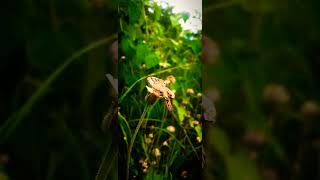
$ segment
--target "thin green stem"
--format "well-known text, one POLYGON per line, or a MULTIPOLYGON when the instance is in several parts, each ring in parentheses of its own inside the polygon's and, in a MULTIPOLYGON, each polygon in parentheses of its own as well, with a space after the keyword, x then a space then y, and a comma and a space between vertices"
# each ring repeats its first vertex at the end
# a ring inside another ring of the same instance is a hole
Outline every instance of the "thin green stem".
POLYGON ((184 149, 185 147, 175 136, 175 135, 171 133, 166 130, 156 127, 154 128, 157 130, 162 131, 168 134, 178 143, 180 147, 184 149))
MULTIPOLYGON (((147 114, 146 118, 149 122, 149 118, 150 114, 156 105, 159 101, 159 97, 151 106, 149 109, 147 114)), ((147 124, 145 122, 144 127, 145 129, 147 124)))
POLYGON ((230 1, 228 2, 223 2, 218 4, 214 4, 207 7, 203 9, 203 14, 205 14, 211 11, 225 8, 233 6, 238 2, 234 1, 230 1))
MULTIPOLYGON (((160 119, 156 119, 148 118, 148 121, 161 122, 163 121, 160 119)), ((131 122, 129 123, 133 123, 140 120, 141 119, 134 119, 129 121, 131 122)))
POLYGON ((131 156, 132 151, 135 140, 138 133, 142 124, 144 123, 145 115, 147 114, 149 107, 149 105, 146 105, 142 114, 140 120, 137 125, 131 140, 130 143, 128 150, 127 160, 127 164, 126 168, 127 172, 126 175, 126 179, 129 180, 129 168, 130 164, 131 156))
MULTIPOLYGON (((128 140, 129 142, 132 137, 132 135, 129 123, 128 122, 125 118, 125 117, 122 116, 120 112, 118 112, 118 115, 121 121, 122 119, 125 124, 129 134, 128 133, 129 137, 126 137, 127 139, 126 143, 128 140)), ((126 135, 127 135, 125 132, 124 128, 123 130, 123 134, 126 135)))
POLYGON ((45 179, 49 180, 53 180, 54 174, 56 170, 57 166, 58 168, 58 163, 60 163, 61 159, 56 152, 52 152, 49 160, 48 165, 47 178, 45 179))
POLYGON ((187 133, 183 128, 183 132, 184 132, 187 139, 190 144, 191 147, 195 154, 199 161, 200 159, 200 158, 194 146, 187 133))
POLYGON ((95 180, 103 180, 107 179, 112 168, 113 167, 115 166, 114 163, 115 162, 117 161, 117 150, 113 150, 110 146, 114 146, 115 144, 114 145, 113 143, 108 146, 106 151, 104 155, 101 163, 99 167, 98 171, 96 175, 95 180))
POLYGON ((174 158, 173 160, 173 156, 176 151, 175 152, 176 142, 173 142, 173 144, 171 150, 170 156, 168 156, 168 166, 171 166, 173 162, 174 158))
POLYGON ((111 143, 109 144, 108 145, 102 159, 102 163, 101 161, 98 171, 96 175, 95 180, 99 180, 100 178, 98 177, 100 177, 102 173, 101 174, 103 167, 103 165, 106 160, 108 157, 111 147, 111 143))
POLYGON ((55 70, 39 88, 29 99, 20 109, 16 112, 1 126, 0 131, 0 138, 1 136, 0 142, 2 142, 6 140, 28 114, 32 109, 37 102, 47 93, 50 86, 57 78, 64 71, 77 59, 92 50, 108 43, 115 38, 116 38, 117 35, 112 35, 108 37, 97 41, 92 43, 76 52, 66 59, 62 65, 55 70))
MULTIPOLYGON (((165 108, 165 111, 163 115, 162 121, 160 127, 160 129, 163 129, 163 126, 167 115, 167 111, 165 108)), ((159 143, 160 139, 160 138, 162 131, 160 131, 157 138, 156 145, 159 143)))

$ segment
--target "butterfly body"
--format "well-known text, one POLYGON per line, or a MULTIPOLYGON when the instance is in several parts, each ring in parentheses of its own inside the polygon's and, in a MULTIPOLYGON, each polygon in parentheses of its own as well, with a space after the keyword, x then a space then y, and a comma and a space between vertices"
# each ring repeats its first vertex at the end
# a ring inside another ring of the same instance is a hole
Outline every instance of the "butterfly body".
POLYGON ((164 98, 166 102, 166 105, 169 111, 172 111, 173 107, 172 106, 172 99, 176 98, 174 92, 170 89, 169 89, 168 85, 164 80, 154 77, 148 77, 147 80, 149 84, 151 87, 146 86, 149 93, 150 93, 158 97, 164 98))

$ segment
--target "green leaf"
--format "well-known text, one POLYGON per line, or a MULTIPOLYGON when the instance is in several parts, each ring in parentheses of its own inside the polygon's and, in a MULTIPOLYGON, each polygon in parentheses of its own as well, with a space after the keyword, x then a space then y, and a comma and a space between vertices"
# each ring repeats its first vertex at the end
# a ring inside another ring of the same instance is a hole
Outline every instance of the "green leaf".
POLYGON ((197 134, 197 137, 201 138, 198 140, 202 141, 202 127, 200 125, 196 125, 198 126, 194 126, 196 127, 194 128, 197 134))
POLYGON ((189 123, 190 127, 194 128, 195 127, 193 123, 194 120, 196 120, 192 117, 189 118, 189 123))
POLYGON ((179 22, 179 18, 176 16, 172 16, 174 15, 170 16, 170 20, 171 24, 173 27, 180 26, 179 22))
POLYGON ((157 54, 153 53, 150 54, 146 57, 144 61, 146 65, 146 68, 149 69, 159 64, 160 62, 160 58, 157 54))
POLYGON ((159 64, 160 62, 160 56, 152 51, 152 50, 148 45, 144 43, 140 43, 137 47, 136 52, 136 60, 135 65, 139 66, 143 63, 145 64, 147 69, 149 69, 159 64))
POLYGON ((123 37, 121 41, 121 46, 122 50, 125 54, 126 56, 130 56, 129 57, 134 55, 135 53, 134 46, 133 44, 128 37, 123 37))
POLYGON ((160 5, 159 7, 156 3, 154 6, 154 11, 155 21, 158 21, 160 19, 161 15, 161 10, 160 5))
POLYGON ((129 36, 130 40, 133 41, 135 40, 138 32, 138 29, 133 25, 127 25, 126 28, 126 35, 129 36))
POLYGON ((156 22, 155 21, 152 25, 153 27, 153 31, 155 36, 154 37, 158 39, 159 38, 163 36, 163 33, 165 28, 160 24, 156 22))
POLYGON ((142 2, 140 1, 135 1, 131 0, 130 2, 129 0, 128 10, 129 16, 129 20, 131 24, 134 24, 138 22, 142 14, 143 6, 142 2))
POLYGON ((147 44, 143 43, 139 43, 136 49, 136 62, 134 62, 138 65, 140 65, 145 62, 145 58, 151 53, 151 49, 150 48, 147 44))
POLYGON ((194 40, 196 41, 191 41, 191 47, 194 53, 196 54, 200 53, 202 48, 202 44, 201 40, 194 40))
POLYGON ((186 115, 186 112, 185 108, 184 108, 180 106, 179 105, 177 101, 175 100, 174 99, 173 103, 177 110, 178 116, 178 118, 180 122, 180 124, 182 124, 184 119, 186 115))
POLYGON ((165 178, 161 175, 163 174, 157 174, 157 173, 151 166, 148 170, 147 175, 142 179, 147 180, 162 180, 165 178))

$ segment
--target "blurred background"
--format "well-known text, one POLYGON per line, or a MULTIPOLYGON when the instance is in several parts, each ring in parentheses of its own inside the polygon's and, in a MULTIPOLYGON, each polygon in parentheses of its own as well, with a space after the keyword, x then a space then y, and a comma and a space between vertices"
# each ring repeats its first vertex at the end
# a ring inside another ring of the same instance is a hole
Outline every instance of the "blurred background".
POLYGON ((320 26, 319 21, 320 11, 320 2, 311 0, 305 1, 296 0, 292 1, 255 0, 213 1, 203 0, 203 35, 209 37, 204 39, 203 54, 204 61, 208 63, 204 71, 204 89, 215 103, 217 110, 216 124, 210 125, 206 132, 206 143, 207 166, 205 175, 206 179, 264 179, 268 180, 285 179, 320 179, 320 153, 319 90, 319 71, 320 66, 319 51, 320 26))
MULTIPOLYGON (((205 136, 206 167, 203 174, 205 179, 233 179, 237 180, 266 179, 320 179, 320 153, 319 97, 320 39, 320 2, 316 0, 303 1, 299 0, 235 0, 231 1, 213 0, 203 0, 203 61, 206 65, 203 72, 204 90, 215 103, 217 111, 216 123, 207 125, 205 136)), ((112 87, 105 78, 105 73, 116 74, 116 44, 112 45, 118 26, 116 1, 106 0, 50 0, 46 1, 32 0, 20 0, 14 1, 4 0, 1 5, 0 17, 2 25, 0 31, 1 40, 0 89, 0 179, 94 179, 99 168, 104 169, 108 179, 117 179, 116 161, 108 162, 109 158, 102 158, 116 147, 112 140, 113 131, 101 124, 114 98, 112 87), (109 163, 115 166, 103 166, 109 163)))
MULTIPOLYGON (((1 81, 0 96, 0 179, 32 179, 36 180, 51 179, 93 179, 97 173, 104 153, 110 150, 110 143, 112 138, 110 131, 103 131, 102 121, 107 112, 113 98, 112 89, 105 76, 106 73, 114 74, 116 71, 113 52, 117 52, 117 47, 113 48, 110 47, 117 33, 117 5, 115 1, 93 0, 49 0, 45 1, 31 0, 24 0, 12 1, 6 0, 1 3, 0 17, 1 21, 1 53, 0 76, 1 81)), ((111 172, 116 174, 116 170, 111 172)))

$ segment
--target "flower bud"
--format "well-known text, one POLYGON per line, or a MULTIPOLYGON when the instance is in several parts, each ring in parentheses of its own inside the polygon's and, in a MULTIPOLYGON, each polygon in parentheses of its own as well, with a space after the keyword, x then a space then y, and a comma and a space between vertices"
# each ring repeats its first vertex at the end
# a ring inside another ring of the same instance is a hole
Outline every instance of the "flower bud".
POLYGON ((320 108, 318 104, 317 103, 317 102, 309 100, 309 101, 304 102, 301 107, 300 110, 301 113, 306 116, 314 116, 320 114, 320 108))
POLYGON ((175 83, 176 81, 175 77, 173 75, 169 75, 166 79, 171 83, 175 83))
POLYGON ((278 103, 280 104, 288 102, 290 98, 289 93, 286 88, 282 85, 276 84, 268 84, 264 89, 263 96, 265 101, 267 102, 274 103, 278 103))
POLYGON ((192 88, 188 88, 187 91, 188 94, 194 94, 194 90, 192 88))
POLYGON ((154 156, 159 157, 161 156, 161 152, 160 152, 159 148, 155 148, 154 150, 153 148, 153 152, 154 156))
POLYGON ((175 127, 171 125, 167 127, 168 132, 173 133, 175 132, 175 127))

